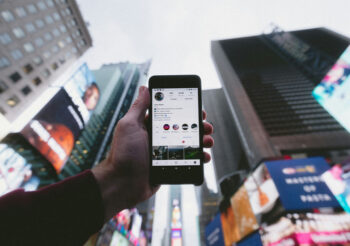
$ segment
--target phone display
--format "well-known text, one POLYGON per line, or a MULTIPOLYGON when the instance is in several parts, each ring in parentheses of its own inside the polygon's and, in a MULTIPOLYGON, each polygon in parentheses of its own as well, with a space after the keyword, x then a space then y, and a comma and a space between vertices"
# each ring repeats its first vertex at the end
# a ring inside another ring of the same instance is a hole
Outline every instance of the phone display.
POLYGON ((152 130, 153 145, 152 148, 152 166, 158 166, 194 165, 200 165, 200 140, 198 116, 198 88, 154 88, 152 91, 152 111, 153 115, 152 130))
POLYGON ((202 141, 202 130, 201 93, 200 80, 198 76, 187 75, 185 76, 153 76, 150 80, 149 88, 151 97, 150 114, 151 124, 150 128, 151 132, 150 136, 151 154, 151 182, 158 184, 163 183, 189 183, 198 184, 202 183, 203 170, 202 163, 203 152, 202 141))

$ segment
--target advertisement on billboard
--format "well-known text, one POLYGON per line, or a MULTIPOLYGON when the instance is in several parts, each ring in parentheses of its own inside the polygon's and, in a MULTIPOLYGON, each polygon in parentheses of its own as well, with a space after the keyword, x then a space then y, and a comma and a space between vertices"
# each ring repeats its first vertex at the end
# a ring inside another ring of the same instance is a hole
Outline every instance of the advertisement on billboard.
POLYGON ((320 84, 315 87, 312 93, 316 100, 338 121, 346 130, 350 132, 350 47, 349 45, 336 62, 331 69, 323 79, 320 84))
POLYGON ((65 90, 61 89, 37 115, 22 129, 21 133, 27 140, 31 144, 48 160, 52 163, 57 173, 61 171, 73 148, 75 142, 78 138, 84 126, 82 116, 70 97, 65 90))
POLYGON ((220 246, 225 245, 224 242, 223 233, 222 229, 221 222, 220 214, 217 214, 213 220, 207 225, 205 231, 206 245, 211 246, 220 246))

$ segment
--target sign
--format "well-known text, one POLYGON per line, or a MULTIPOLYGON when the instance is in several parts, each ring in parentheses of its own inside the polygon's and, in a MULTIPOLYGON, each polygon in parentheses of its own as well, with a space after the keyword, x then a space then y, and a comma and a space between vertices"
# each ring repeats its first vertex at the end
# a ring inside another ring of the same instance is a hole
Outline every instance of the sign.
POLYGON ((220 214, 217 214, 211 223, 208 224, 205 229, 205 233, 206 245, 209 246, 220 246, 224 245, 223 231, 222 230, 220 214))
POLYGON ((251 245, 257 246, 261 246, 263 245, 261 240, 260 233, 258 232, 256 232, 246 238, 242 240, 235 245, 240 246, 253 246, 251 245))
POLYGON ((272 161, 264 162, 278 190, 283 207, 287 210, 297 210, 318 208, 325 207, 339 207, 339 204, 322 179, 321 175, 330 168, 328 164, 322 157, 314 157, 316 158, 298 159, 290 160, 272 161))

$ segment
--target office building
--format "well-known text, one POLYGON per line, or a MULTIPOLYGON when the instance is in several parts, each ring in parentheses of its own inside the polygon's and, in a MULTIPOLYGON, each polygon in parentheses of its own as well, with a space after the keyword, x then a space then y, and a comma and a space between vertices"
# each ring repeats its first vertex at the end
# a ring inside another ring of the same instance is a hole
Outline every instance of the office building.
POLYGON ((350 134, 327 112, 323 109, 311 95, 313 89, 321 80, 348 45, 350 40, 346 37, 324 28, 311 29, 287 32, 277 29, 269 34, 224 40, 212 41, 211 47, 213 59, 222 80, 223 90, 232 113, 241 144, 251 169, 264 159, 269 159, 293 156, 305 156, 321 155, 327 157, 341 158, 349 154, 346 150, 350 149, 350 134))
POLYGON ((42 93, 54 81, 84 53, 88 48, 92 46, 92 40, 88 31, 77 4, 75 0, 2 0, 0 6, 0 112, 9 123, 15 121, 42 93))
MULTIPOLYGON (((100 94, 100 99, 97 106, 91 115, 89 120, 85 127, 81 132, 79 138, 75 141, 74 146, 65 164, 61 170, 55 169, 53 164, 48 161, 39 151, 41 151, 29 144, 22 133, 10 134, 0 142, 15 151, 10 152, 19 153, 31 167, 33 175, 39 178, 38 188, 53 183, 68 177, 72 176, 92 167, 104 159, 109 149, 113 134, 113 131, 119 119, 123 117, 137 95, 137 87, 146 83, 147 75, 151 62, 149 61, 142 64, 121 63, 104 65, 98 70, 93 71, 100 94)), ((2 158, 0 148, 0 160, 4 167, 8 168, 9 159, 6 155, 6 159, 2 158)), ((0 181, 7 178, 0 176, 0 181)))

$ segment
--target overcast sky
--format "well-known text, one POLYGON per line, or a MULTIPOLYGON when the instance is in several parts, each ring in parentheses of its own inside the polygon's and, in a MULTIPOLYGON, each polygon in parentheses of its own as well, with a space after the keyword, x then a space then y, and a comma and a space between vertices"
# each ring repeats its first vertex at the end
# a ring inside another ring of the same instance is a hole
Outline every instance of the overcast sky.
POLYGON ((121 61, 142 62, 152 57, 152 63, 150 74, 170 74, 193 73, 200 75, 202 79, 204 88, 210 88, 221 87, 213 64, 210 53, 210 40, 260 34, 272 22, 277 24, 286 30, 290 30, 322 26, 328 27, 350 37, 350 19, 349 15, 350 1, 346 0, 294 0, 290 1, 274 0, 168 0, 78 0, 84 19, 90 24, 89 29, 93 39, 93 46, 83 58, 91 68, 96 69, 102 64, 121 61))

